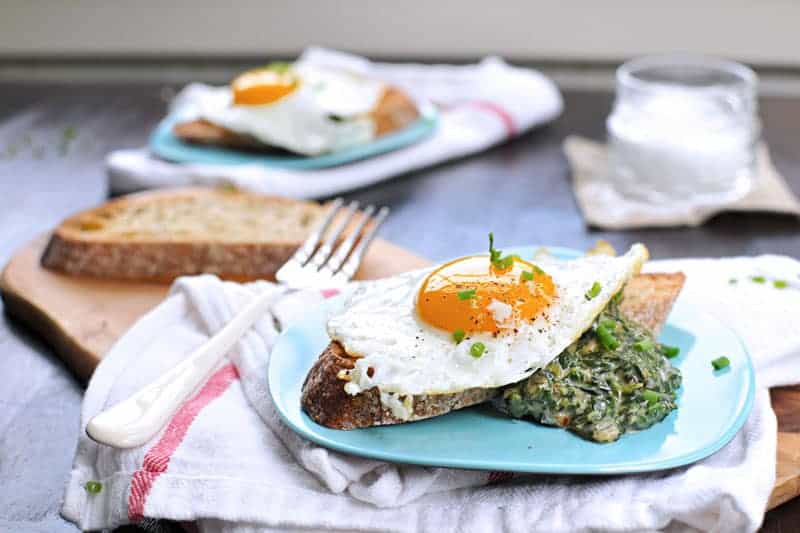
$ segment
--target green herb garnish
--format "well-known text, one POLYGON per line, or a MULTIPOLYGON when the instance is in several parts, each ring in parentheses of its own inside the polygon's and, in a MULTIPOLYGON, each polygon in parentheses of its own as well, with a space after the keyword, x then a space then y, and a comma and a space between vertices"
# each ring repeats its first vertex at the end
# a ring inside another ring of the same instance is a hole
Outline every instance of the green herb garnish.
POLYGON ((648 339, 644 339, 633 344, 634 349, 640 352, 646 352, 651 350, 654 348, 654 344, 652 340, 648 339))
POLYGON ((616 327, 617 322, 611 319, 605 319, 600 322, 602 326, 609 330, 614 330, 616 327))
POLYGON ((534 277, 534 273, 530 271, 523 271, 520 276, 522 281, 532 281, 534 277))
POLYGON ((544 275, 545 273, 539 266, 535 265, 533 265, 533 270, 535 274, 540 275, 544 275))
POLYGON ((520 257, 514 254, 502 256, 502 251, 494 248, 494 237, 492 231, 489 234, 489 245, 490 261, 494 267, 500 270, 505 270, 511 267, 513 264, 514 259, 518 259, 520 257))
POLYGON ((476 290, 474 289, 467 289, 469 290, 458 291, 457 294, 459 300, 467 300, 472 299, 476 297, 476 290))
POLYGON ((645 389, 642 393, 642 397, 651 405, 656 403, 660 400, 660 395, 656 392, 648 389, 645 389))
POLYGON ((452 334, 454 341, 458 344, 464 339, 465 335, 465 331, 461 329, 456 329, 452 334))
POLYGON ((720 370, 725 368, 730 365, 730 361, 726 356, 722 356, 713 360, 711 363, 715 371, 716 370, 720 370))
POLYGON ((101 492, 103 487, 102 483, 95 481, 88 481, 85 485, 85 489, 88 493, 93 494, 97 494, 101 492))
POLYGON ((270 62, 266 67, 266 69, 270 70, 277 73, 282 74, 287 72, 291 69, 292 65, 290 62, 280 61, 270 62))
POLYGON ((502 251, 494 248, 494 239, 493 232, 489 232, 488 236, 489 238, 489 244, 490 262, 494 263, 499 260, 502 253, 502 251))
POLYGON ((77 136, 77 128, 74 126, 66 126, 62 131, 62 136, 60 144, 60 151, 62 156, 67 154, 69 147, 72 142, 77 136))
POLYGON ((586 300, 590 300, 598 296, 602 289, 600 282, 595 281, 589 290, 585 294, 586 300))
POLYGON ((480 358, 483 354, 485 350, 485 345, 480 342, 476 342, 471 345, 470 350, 470 355, 475 358, 480 358))
POLYGON ((596 332, 598 339, 603 346, 608 350, 612 350, 616 349, 619 345, 619 341, 602 323, 597 326, 596 332))
POLYGON ((673 358, 679 355, 680 351, 680 348, 671 346, 662 345, 662 352, 665 357, 669 358, 673 358))
POLYGON ((785 280, 774 280, 773 283, 774 288, 780 289, 787 288, 789 283, 785 280))
POLYGON ((756 283, 762 284, 766 282, 766 278, 763 276, 753 276, 750 280, 756 283))

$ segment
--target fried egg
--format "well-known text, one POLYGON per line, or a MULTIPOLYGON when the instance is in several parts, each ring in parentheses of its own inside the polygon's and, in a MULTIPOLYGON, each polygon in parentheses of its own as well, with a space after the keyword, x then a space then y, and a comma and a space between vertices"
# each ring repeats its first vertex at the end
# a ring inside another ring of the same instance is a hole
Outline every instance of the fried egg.
POLYGON ((363 77, 350 72, 299 63, 293 65, 277 64, 247 72, 238 77, 227 87, 219 88, 212 98, 204 99, 198 111, 198 117, 238 133, 249 135, 266 144, 304 155, 314 156, 368 142, 375 138, 375 124, 368 114, 377 106, 385 91, 385 85, 379 81, 363 77))
POLYGON ((495 388, 522 380, 550 362, 582 334, 648 258, 647 248, 637 243, 624 255, 617 257, 599 255, 567 261, 548 261, 541 266, 514 256, 499 258, 495 254, 464 257, 436 267, 363 284, 350 295, 342 310, 331 315, 327 323, 328 334, 356 359, 354 369, 339 373, 347 393, 354 395, 377 386, 383 402, 398 418, 405 419, 413 412, 413 395, 451 393, 474 388, 495 388))

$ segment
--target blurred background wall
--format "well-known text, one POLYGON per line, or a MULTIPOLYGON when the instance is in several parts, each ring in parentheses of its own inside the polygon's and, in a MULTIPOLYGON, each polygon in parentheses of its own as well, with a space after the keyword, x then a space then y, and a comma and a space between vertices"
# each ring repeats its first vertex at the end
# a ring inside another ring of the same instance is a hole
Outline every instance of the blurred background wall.
POLYGON ((419 0, 277 1, 145 0, 0 0, 0 77, 53 71, 65 65, 96 65, 116 61, 155 62, 179 61, 181 65, 223 64, 228 60, 259 61, 271 57, 292 57, 310 43, 367 54, 372 57, 459 61, 496 53, 514 61, 550 65, 613 65, 626 58, 647 53, 683 51, 721 55, 780 72, 800 72, 800 2, 789 0, 676 0, 660 3, 631 0, 580 1, 576 0, 553 1, 419 0))
POLYGON ((461 0, 433 1, 412 0, 394 1, 371 0, 328 1, 301 0, 280 2, 251 0, 218 1, 163 0, 124 1, 114 0, 3 0, 0 4, 0 56, 189 56, 292 55, 311 42, 386 57, 397 56, 465 58, 488 53, 502 54, 513 59, 542 59, 615 61, 633 55, 675 49, 724 55, 751 62, 770 65, 800 66, 800 2, 792 0, 676 0, 659 3, 633 0, 579 1, 511 1, 461 0))

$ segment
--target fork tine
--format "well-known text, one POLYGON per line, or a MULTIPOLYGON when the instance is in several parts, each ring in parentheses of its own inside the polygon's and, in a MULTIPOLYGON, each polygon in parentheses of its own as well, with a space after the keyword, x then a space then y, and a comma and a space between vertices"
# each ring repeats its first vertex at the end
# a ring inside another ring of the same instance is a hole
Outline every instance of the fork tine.
POLYGON ((331 258, 320 270, 331 276, 332 276, 339 270, 353 249, 364 228, 370 220, 375 209, 375 205, 370 205, 362 212, 362 217, 358 224, 348 236, 345 241, 340 244, 331 258))
POLYGON ((347 281, 352 278, 362 261, 365 253, 375 236, 379 227, 384 221, 389 213, 389 207, 382 207, 378 212, 373 224, 363 235, 356 248, 335 276, 342 281, 347 281))
POLYGON ((295 261, 301 266, 305 265, 320 243, 322 236, 329 226, 339 211, 344 202, 343 198, 336 198, 332 203, 330 208, 320 223, 312 232, 306 240, 290 259, 289 261, 295 261))
POLYGON ((333 252, 334 247, 355 213, 359 205, 358 201, 352 201, 348 206, 348 211, 346 215, 340 219, 336 226, 330 231, 325 240, 310 259, 308 264, 319 269, 327 262, 333 252))
POLYGON ((307 284, 308 282, 303 274, 304 266, 309 260, 319 244, 323 235, 335 217, 340 211, 341 207, 344 202, 342 198, 337 198, 332 202, 328 211, 317 226, 310 234, 306 240, 298 249, 275 274, 275 277, 278 282, 293 288, 307 284))

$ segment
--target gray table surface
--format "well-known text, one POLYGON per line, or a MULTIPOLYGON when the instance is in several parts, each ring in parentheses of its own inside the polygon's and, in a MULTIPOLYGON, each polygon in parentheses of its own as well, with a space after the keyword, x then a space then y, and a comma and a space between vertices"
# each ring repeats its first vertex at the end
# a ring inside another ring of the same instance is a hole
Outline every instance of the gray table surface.
MULTIPOLYGON (((699 228, 608 232, 586 228, 569 187, 568 167, 560 147, 563 137, 574 133, 601 139, 612 96, 601 92, 567 92, 565 114, 553 124, 483 154, 438 166, 346 195, 351 198, 390 206, 393 210, 382 236, 431 259, 441 259, 485 248, 486 231, 493 230, 502 245, 540 243, 586 248, 602 237, 621 249, 638 240, 647 243, 654 257, 697 256, 779 253, 800 257, 800 223, 796 218, 763 214, 723 214, 699 228)), ((128 83, 81 85, 0 84, 0 258, 4 263, 15 249, 75 211, 97 204, 107 196, 103 163, 104 155, 111 149, 140 146, 163 113, 169 88, 159 85, 132 85, 128 83)), ((7 317, 0 324, 0 503, 0 531, 76 531, 58 515, 77 437, 82 387, 49 348, 7 317)), ((785 175, 795 193, 800 194, 800 99, 770 98, 761 102, 765 133, 776 167, 785 175)), ((766 515, 765 531, 790 531, 800 520, 800 504, 796 501, 766 515)))

